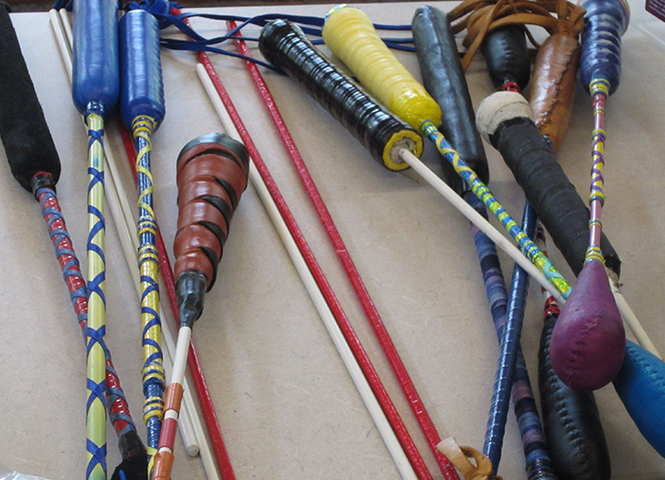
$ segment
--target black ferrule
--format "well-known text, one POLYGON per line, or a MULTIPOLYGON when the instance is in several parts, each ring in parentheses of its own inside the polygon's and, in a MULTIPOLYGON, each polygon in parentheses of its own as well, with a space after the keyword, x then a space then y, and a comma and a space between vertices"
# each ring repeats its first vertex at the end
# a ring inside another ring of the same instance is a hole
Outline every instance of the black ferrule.
POLYGON ((192 328, 194 323, 201 315, 203 310, 204 300, 208 280, 204 274, 197 270, 186 270, 180 274, 176 282, 176 290, 177 300, 179 307, 179 326, 192 328))
POLYGON ((124 458, 136 455, 146 454, 146 450, 144 445, 136 430, 129 430, 120 437, 118 441, 118 446, 122 456, 124 458))
POLYGON ((38 193, 39 189, 43 188, 47 188, 56 191, 56 185, 51 174, 45 172, 41 172, 34 175, 31 181, 32 193, 38 201, 38 193))
POLYGON ((119 447, 122 454, 122 461, 115 469, 110 480, 148 480, 148 454, 135 429, 134 430, 123 434, 119 441, 119 447))

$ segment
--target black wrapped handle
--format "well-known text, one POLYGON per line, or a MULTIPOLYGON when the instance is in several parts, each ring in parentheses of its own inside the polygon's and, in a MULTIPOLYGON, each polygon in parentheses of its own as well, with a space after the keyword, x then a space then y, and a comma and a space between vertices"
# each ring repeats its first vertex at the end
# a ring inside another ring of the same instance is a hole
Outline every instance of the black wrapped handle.
POLYGON ((262 29, 259 45, 260 51, 267 60, 285 72, 298 83, 321 105, 368 149, 375 160, 390 170, 399 171, 409 167, 398 154, 401 149, 406 148, 419 157, 422 151, 422 139, 417 132, 378 103, 322 55, 311 43, 298 27, 285 20, 275 20, 270 22, 262 29))
MULTIPOLYGON (((541 221, 573 271, 577 276, 583 267, 588 241, 588 230, 589 212, 585 204, 559 164, 532 120, 524 117, 515 117, 502 123, 490 137, 493 144, 501 154, 523 190, 528 200, 535 208, 541 221)), ((620 275, 620 261, 618 255, 603 233, 601 246, 607 267, 620 275)))

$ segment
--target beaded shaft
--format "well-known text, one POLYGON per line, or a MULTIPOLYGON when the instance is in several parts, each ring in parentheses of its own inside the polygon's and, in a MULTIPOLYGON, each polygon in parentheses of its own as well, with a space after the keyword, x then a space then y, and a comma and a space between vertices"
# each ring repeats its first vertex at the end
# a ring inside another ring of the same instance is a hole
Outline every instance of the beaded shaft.
POLYGON ((155 245, 156 233, 156 224, 153 205, 153 182, 150 164, 150 155, 152 148, 150 139, 156 125, 154 120, 147 116, 139 116, 134 120, 132 128, 137 150, 136 171, 137 169, 138 201, 139 217, 137 231, 139 240, 138 261, 141 289, 141 318, 143 329, 143 338, 142 343, 144 364, 143 371, 143 391, 145 398, 143 414, 147 430, 147 449, 151 462, 158 446, 163 414, 163 399, 165 380, 161 347, 161 322, 159 312, 159 285, 158 281, 159 269, 157 249, 155 245))
POLYGON ((596 78, 591 81, 589 88, 593 97, 594 115, 594 126, 592 144, 592 165, 591 172, 592 178, 589 199, 590 212, 589 231, 589 247, 586 254, 585 262, 596 260, 604 264, 604 259, 600 247, 602 226, 601 219, 601 211, 605 200, 605 196, 603 191, 604 181, 603 171, 604 167, 605 125, 605 101, 609 93, 609 82, 603 78, 596 78))
POLYGON ((87 285, 89 294, 88 305, 88 323, 85 333, 87 340, 87 419, 86 423, 87 439, 86 445, 87 453, 87 461, 86 478, 90 480, 105 480, 107 475, 106 456, 106 416, 104 395, 106 388, 106 357, 103 341, 105 333, 105 262, 104 247, 105 243, 104 196, 104 148, 103 144, 104 122, 101 116, 96 113, 89 113, 86 118, 88 130, 88 173, 89 177, 88 196, 87 285))
POLYGON ((570 293, 571 287, 548 259, 495 198, 489 189, 468 166, 431 121, 427 120, 421 124, 421 130, 436 146, 439 151, 453 166, 456 172, 462 177, 473 192, 488 208, 496 217, 516 242, 520 249, 545 276, 550 282, 561 294, 566 299, 570 293))
MULTIPOLYGON (((52 242, 55 248, 55 253, 62 270, 63 274, 77 318, 85 339, 88 317, 88 292, 80 268, 80 264, 73 248, 72 242, 54 190, 49 187, 41 187, 36 190, 35 195, 40 203, 42 211, 42 215, 45 219, 52 242)), ((128 432, 136 430, 120 381, 114 368, 110 352, 102 338, 100 343, 105 352, 106 364, 106 406, 112 424, 119 439, 128 432)), ((123 456, 129 452, 121 452, 123 456)))

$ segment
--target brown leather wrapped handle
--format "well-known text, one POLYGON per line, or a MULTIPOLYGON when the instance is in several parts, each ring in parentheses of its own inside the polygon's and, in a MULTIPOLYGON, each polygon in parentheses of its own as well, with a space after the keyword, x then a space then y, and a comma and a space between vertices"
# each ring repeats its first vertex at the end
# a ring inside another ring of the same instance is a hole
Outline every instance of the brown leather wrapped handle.
POLYGON ((217 267, 222 255, 229 228, 230 221, 248 182, 249 154, 243 145, 224 134, 212 133, 197 138, 188 143, 179 154, 177 162, 177 176, 179 217, 174 245, 176 280, 184 272, 194 270, 202 273, 207 278, 207 291, 212 288, 216 278, 217 267))
POLYGON ((541 134, 548 135, 555 153, 563 141, 570 125, 580 53, 580 46, 575 36, 564 33, 557 33, 549 37, 540 47, 533 73, 530 103, 536 119, 536 124, 541 134))

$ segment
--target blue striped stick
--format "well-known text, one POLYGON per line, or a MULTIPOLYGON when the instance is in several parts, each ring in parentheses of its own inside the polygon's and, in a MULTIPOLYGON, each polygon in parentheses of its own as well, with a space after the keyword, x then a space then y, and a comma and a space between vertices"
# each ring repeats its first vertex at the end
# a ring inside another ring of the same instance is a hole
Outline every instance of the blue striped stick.
MULTIPOLYGON (((514 342, 516 348, 512 383, 502 382, 505 393, 499 406, 496 400, 496 392, 493 398, 493 405, 488 422, 488 429, 483 453, 489 457, 496 473, 500 461, 501 445, 508 409, 507 386, 512 385, 511 394, 518 423, 526 459, 526 472, 529 480, 556 479, 551 467, 551 461, 548 454, 528 373, 519 342, 514 342), (502 408, 504 412, 502 421, 498 413, 502 408)), ((490 306, 498 338, 502 339, 507 328, 517 320, 513 317, 522 317, 528 284, 528 275, 517 265, 513 275, 510 301, 509 300, 495 245, 487 236, 472 224, 472 230, 490 306)), ((464 196, 466 201, 483 216, 487 216, 484 206, 480 200, 469 191, 464 196)), ((525 217, 535 215, 532 207, 527 203, 525 207, 525 217)))

